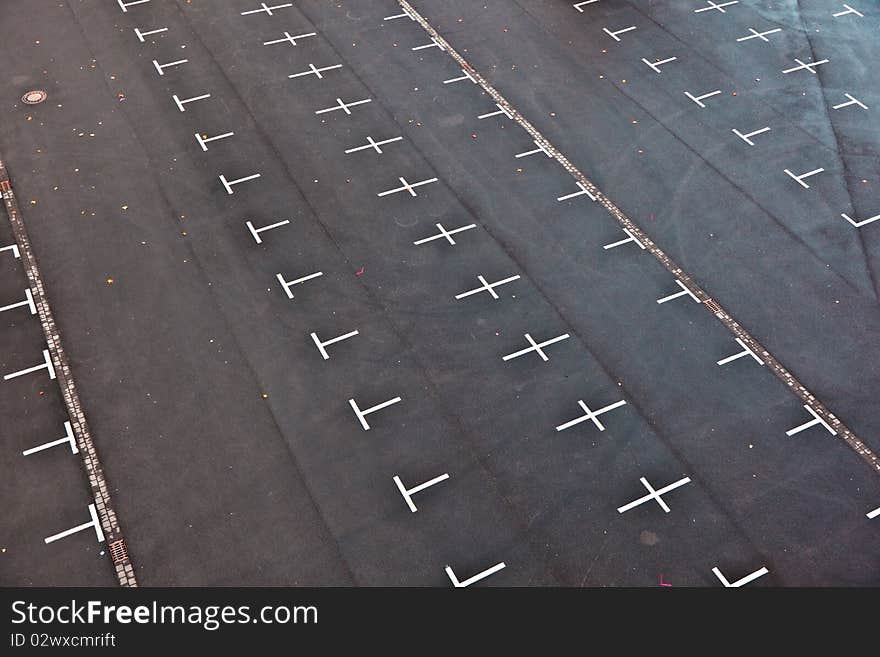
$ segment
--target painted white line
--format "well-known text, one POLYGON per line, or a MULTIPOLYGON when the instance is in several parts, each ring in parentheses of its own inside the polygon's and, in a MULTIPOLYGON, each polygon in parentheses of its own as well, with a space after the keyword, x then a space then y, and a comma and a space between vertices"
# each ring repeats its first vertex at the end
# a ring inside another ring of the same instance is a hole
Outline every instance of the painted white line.
POLYGON ((517 154, 516 153, 515 158, 521 158, 530 156, 536 154, 540 153, 544 153, 548 158, 553 158, 553 156, 542 144, 537 141, 532 141, 538 148, 517 154))
POLYGON ((726 13, 724 7, 733 5, 738 4, 738 0, 732 0, 725 2, 721 4, 717 4, 711 0, 707 0, 709 6, 694 10, 694 13, 699 13, 708 11, 712 10, 716 10, 722 13, 726 13))
POLYGON ((663 65, 677 60, 677 57, 671 57, 666 59, 653 62, 648 61, 647 59, 643 58, 642 61, 651 68, 657 73, 661 73, 661 69, 659 67, 663 65))
POLYGON ((584 412, 584 415, 556 427, 557 432, 563 431, 571 427, 586 421, 592 421, 600 431, 605 431, 605 426, 599 421, 598 416, 627 404, 626 400, 622 400, 601 408, 596 411, 592 411, 582 400, 578 400, 578 404, 584 412))
POLYGON ((627 236, 627 238, 603 246, 603 249, 607 250, 618 247, 625 244, 633 242, 642 250, 646 249, 645 245, 633 235, 629 229, 623 227, 623 231, 627 236))
POLYGON ((768 569, 765 566, 731 584, 717 567, 713 567, 712 571, 725 587, 730 588, 734 588, 741 587, 748 583, 757 579, 760 577, 769 573, 768 569))
POLYGON ((32 294, 29 288, 25 288, 25 298, 23 301, 14 303, 6 306, 0 307, 0 313, 18 308, 28 306, 32 315, 36 315, 37 311, 32 294))
POLYGON ((440 232, 436 235, 431 236, 414 242, 413 245, 420 245, 439 239, 446 239, 450 245, 456 245, 456 242, 451 235, 475 228, 476 228, 476 224, 471 224, 447 231, 441 224, 437 223, 436 226, 440 232))
POLYGON ((858 221, 854 220, 846 214, 842 213, 841 216, 847 220, 850 224, 857 228, 860 228, 866 225, 874 222, 880 220, 880 214, 864 220, 858 221))
POLYGON ((44 348, 43 353, 44 363, 33 367, 8 374, 4 376, 4 380, 9 380, 45 369, 48 372, 50 380, 54 380, 56 375, 49 351, 44 348))
POLYGON ((680 287, 682 291, 672 294, 657 300, 657 304, 662 304, 677 298, 687 295, 691 297, 696 303, 701 303, 700 299, 695 296, 679 279, 676 279, 676 284, 680 287))
POLYGON ((763 32, 759 32, 752 28, 748 28, 751 34, 740 38, 737 38, 736 42, 742 42, 756 38, 758 38, 765 42, 769 42, 769 39, 766 38, 766 34, 767 35, 783 31, 781 28, 777 28, 773 29, 763 32))
POLYGON ((522 356, 534 351, 538 354, 541 359, 545 362, 550 360, 543 350, 543 348, 569 338, 570 334, 564 334, 537 344, 533 339, 529 333, 523 335, 529 343, 531 347, 506 355, 501 359, 505 362, 522 356))
POLYGON ((432 37, 431 39, 431 43, 426 44, 419 46, 411 48, 412 51, 419 51, 425 49, 436 47, 445 52, 445 48, 442 45, 436 38, 432 37))
POLYGON ((690 92, 684 92, 685 95, 702 108, 704 108, 707 106, 701 101, 707 98, 715 96, 720 94, 723 92, 720 90, 716 90, 702 95, 697 97, 693 96, 690 92))
POLYGON ((329 340, 323 342, 318 338, 317 334, 313 332, 310 334, 313 340, 324 360, 329 360, 330 357, 325 348, 326 346, 337 343, 355 336, 359 335, 358 329, 329 340))
POLYGON ((732 355, 721 360, 717 361, 717 365, 722 366, 734 361, 745 356, 750 356, 760 365, 765 365, 764 361, 759 358, 738 336, 734 339, 743 349, 743 351, 732 355))
POLYGON ((831 427, 820 417, 816 413, 809 405, 803 405, 804 409, 808 411, 813 417, 813 419, 805 423, 787 431, 786 430, 786 435, 790 437, 807 429, 817 425, 823 426, 832 436, 836 436, 837 432, 831 427))
POLYGON ((557 201, 560 202, 584 195, 588 196, 590 200, 595 202, 597 200, 595 196, 584 186, 582 182, 578 181, 577 185, 580 191, 565 195, 557 198, 557 201))
POLYGON ((880 507, 877 508, 872 511, 871 511, 866 514, 866 517, 870 519, 876 518, 876 517, 880 516, 880 507))
MULTIPOLYGON (((445 568, 446 573, 452 582, 455 588, 461 588, 466 587, 488 577, 493 574, 505 568, 507 566, 503 561, 493 566, 463 581, 459 581, 451 567, 447 565, 445 568)), ((589 3, 581 3, 585 5, 589 3)), ((597 0, 590 0, 591 2, 597 0)))
POLYGON ((579 13, 584 13, 583 6, 587 5, 592 4, 600 0, 583 0, 583 1, 573 4, 573 6, 579 13))
POLYGON ((301 284, 309 280, 322 276, 324 272, 315 272, 315 273, 290 281, 286 281, 281 273, 276 274, 276 278, 282 286, 289 300, 295 298, 291 290, 294 285, 301 284))
POLYGON ((805 63, 799 59, 795 58, 794 61, 799 64, 799 66, 781 71, 785 74, 791 73, 800 70, 806 70, 815 75, 818 73, 812 68, 829 62, 829 60, 825 59, 814 62, 805 63))
POLYGON ((246 223, 247 227, 257 244, 262 244, 263 240, 260 236, 261 233, 271 230, 290 223, 290 220, 284 220, 259 228, 255 228, 251 221, 247 220, 246 223))
POLYGON ((630 503, 618 508, 618 512, 622 514, 631 509, 652 500, 656 501, 667 514, 671 510, 662 498, 664 494, 691 482, 690 477, 685 477, 659 490, 654 490, 650 483, 643 476, 639 479, 648 491, 648 495, 639 498, 630 503))
POLYGON ((181 112, 186 112, 184 105, 193 102, 206 99, 211 97, 210 93, 182 100, 176 95, 171 96, 181 112))
POLYGON ((732 129, 732 132, 735 134, 750 146, 754 146, 755 144, 751 139, 751 137, 770 131, 771 131, 771 127, 765 127, 747 134, 742 133, 736 129, 732 129))
POLYGON ((127 3, 122 0, 117 0, 118 4, 123 12, 127 13, 128 9, 127 8, 131 6, 142 4, 149 2, 151 0, 133 0, 127 3))
POLYGON ((218 140, 234 136, 235 132, 228 132, 210 138, 204 137, 198 133, 195 133, 195 138, 204 152, 208 152, 207 143, 218 140))
POLYGON ((402 401, 401 397, 396 397, 394 398, 365 410, 360 409, 354 399, 349 399, 349 403, 356 415, 364 430, 366 431, 370 430, 370 426, 366 421, 366 416, 402 401))
POLYGON ((91 519, 90 521, 46 538, 44 540, 46 544, 54 542, 78 532, 93 528, 95 532, 98 543, 102 543, 105 539, 94 504, 89 504, 88 508, 91 519))
POLYGON ((486 291, 496 300, 500 298, 498 294, 493 290, 495 288, 519 279, 520 275, 515 275, 491 284, 490 285, 482 275, 478 275, 477 277, 481 284, 481 287, 456 295, 455 299, 459 300, 466 297, 486 291))
POLYGON ((12 244, 7 246, 0 248, 0 253, 7 251, 11 251, 15 259, 20 259, 20 253, 17 244, 12 244))
POLYGON ((321 114, 336 111, 341 109, 348 115, 352 114, 349 108, 359 105, 371 102, 371 99, 366 99, 349 103, 345 103, 340 98, 336 98, 338 105, 328 108, 316 111, 315 114, 321 114))
POLYGON ((417 195, 413 188, 433 183, 439 180, 436 178, 432 178, 410 184, 403 177, 399 177, 400 182, 403 183, 401 187, 388 190, 377 194, 378 197, 382 197, 398 193, 406 190, 412 197, 416 197, 417 195))
POLYGON ((393 479, 410 510, 414 513, 418 510, 412 499, 412 495, 448 479, 449 479, 448 473, 445 473, 410 489, 406 489, 399 476, 395 475, 393 479))
POLYGON ((864 15, 849 5, 847 4, 843 4, 847 11, 843 11, 836 13, 832 14, 833 17, 839 17, 850 14, 854 14, 860 17, 864 17, 864 15))
POLYGON ((225 175, 220 174, 219 178, 224 187, 229 195, 233 194, 232 186, 245 182, 256 179, 260 178, 261 174, 257 173, 230 181, 226 179, 225 175))
POLYGON ((333 65, 320 68, 316 68, 313 64, 309 63, 309 70, 294 74, 288 75, 289 80, 290 79, 301 77, 309 75, 314 75, 319 79, 324 79, 322 73, 326 71, 339 69, 343 67, 343 65, 333 65))
POLYGON ((168 28, 161 28, 143 32, 138 28, 133 28, 136 35, 141 43, 145 43, 145 37, 164 32, 168 31, 168 28))
POLYGON ((380 147, 383 145, 403 140, 402 136, 392 138, 377 142, 373 140, 371 136, 368 136, 366 145, 361 146, 345 150, 346 155, 363 150, 372 149, 377 153, 382 155, 383 151, 380 147))
POLYGON ((609 30, 607 27, 603 27, 603 31, 617 42, 619 42, 622 40, 617 35, 631 31, 636 30, 638 26, 631 26, 619 30, 613 31, 609 30))
POLYGON ((793 173, 788 169, 783 170, 788 175, 804 188, 806 189, 810 189, 810 186, 802 181, 805 179, 812 176, 825 171, 824 168, 820 168, 798 175, 793 173))
POLYGON ((69 421, 65 421, 64 424, 65 432, 65 436, 57 440, 51 441, 30 449, 22 451, 23 456, 27 456, 68 442, 72 454, 77 454, 79 450, 78 449, 73 432, 72 427, 69 421))
POLYGON ((477 84, 477 82, 466 69, 461 69, 461 71, 464 75, 455 78, 449 79, 444 81, 443 84, 449 84, 458 82, 466 80, 470 80, 472 83, 477 84))
POLYGON ((296 41, 298 39, 303 39, 318 35, 314 32, 291 36, 288 31, 283 32, 284 37, 276 40, 271 40, 263 43, 264 46, 273 45, 286 42, 294 46, 298 45, 296 41))
POLYGON ((287 3, 269 7, 265 3, 261 3, 261 8, 253 10, 244 11, 239 14, 243 16, 247 15, 259 13, 265 13, 269 16, 274 16, 273 11, 278 9, 292 7, 292 3, 287 3))
POLYGON ((869 109, 865 104, 848 93, 843 93, 848 99, 848 101, 837 105, 833 106, 833 109, 838 110, 852 105, 856 105, 865 110, 869 109))
POLYGON ((415 22, 415 18, 405 9, 403 13, 385 17, 384 16, 383 21, 389 21, 404 18, 409 18, 415 22))
POLYGON ((512 120, 514 118, 505 108, 500 105, 496 103, 498 110, 480 115, 477 118, 481 120, 484 119, 500 115, 503 115, 512 120))
POLYGON ((174 67, 188 62, 188 59, 184 59, 171 62, 164 64, 160 64, 155 58, 152 62, 157 71, 160 76, 164 76, 164 68, 174 67))

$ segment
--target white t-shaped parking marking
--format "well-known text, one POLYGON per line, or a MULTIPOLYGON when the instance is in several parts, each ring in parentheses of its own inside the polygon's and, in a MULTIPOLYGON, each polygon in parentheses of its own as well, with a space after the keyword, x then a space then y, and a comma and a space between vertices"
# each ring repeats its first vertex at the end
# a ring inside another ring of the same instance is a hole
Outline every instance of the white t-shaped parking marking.
POLYGON ((86 530, 90 528, 94 528, 98 543, 103 543, 105 539, 94 504, 89 504, 88 508, 91 519, 89 522, 79 525, 70 529, 51 536, 44 539, 45 543, 48 544, 56 541, 78 532, 86 530))
POLYGON ((421 50, 435 47, 440 49, 440 50, 445 52, 445 49, 439 41, 434 37, 431 38, 431 43, 411 48, 412 51, 417 51, 421 50))
POLYGON ((621 514, 653 499, 657 502, 666 513, 670 513, 670 509, 662 498, 663 495, 675 489, 687 484, 691 481, 689 477, 685 477, 659 490, 654 490, 650 483, 645 478, 641 476, 640 481, 649 492, 649 494, 637 499, 630 503, 620 507, 616 510, 621 514))
POLYGON ((696 97, 689 92, 684 92, 684 96, 685 95, 699 106, 702 108, 706 108, 706 106, 702 101, 708 98, 721 94, 723 92, 720 90, 715 90, 696 97))
POLYGON ((441 224, 437 223, 436 226, 440 231, 437 235, 433 235, 429 237, 415 241, 413 245, 419 245, 439 239, 446 239, 450 245, 456 245, 456 242, 451 235, 475 228, 476 228, 476 224, 471 224, 450 230, 447 231, 441 224))
POLYGON ((383 18, 383 21, 389 21, 404 18, 409 18, 415 22, 415 18, 405 9, 403 13, 389 16, 383 18))
POLYGON ((160 64, 155 58, 152 62, 157 71, 160 76, 164 76, 164 69, 167 68, 177 66, 188 62, 188 59, 184 59, 171 62, 164 64, 160 64))
POLYGON ((271 12, 278 9, 292 7, 292 3, 287 3, 269 7, 265 3, 261 3, 261 8, 258 9, 245 11, 241 12, 241 16, 259 13, 265 13, 270 16, 275 15, 271 12))
POLYGON ((833 107, 834 110, 838 110, 852 105, 856 105, 865 110, 869 109, 865 104, 848 93, 843 93, 848 99, 848 101, 834 106, 833 107))
POLYGON ((184 105, 201 100, 203 100, 211 97, 211 94, 209 93, 187 99, 181 100, 176 94, 172 96, 173 99, 180 111, 181 112, 186 112, 184 105))
POLYGON ((365 410, 360 409, 354 399, 348 399, 349 403, 356 415, 364 430, 366 431, 370 430, 370 426, 366 420, 366 416, 402 401, 402 397, 396 397, 365 410))
POLYGON ((122 0, 117 0, 118 4, 123 12, 127 13, 128 9, 127 8, 131 6, 142 4, 149 2, 151 0, 133 0, 127 3, 122 0))
POLYGON ((505 568, 506 566, 505 562, 501 562, 463 581, 459 581, 451 567, 447 565, 445 568, 446 573, 452 582, 455 588, 461 588, 466 587, 488 577, 493 574, 505 568))
POLYGON ((553 154, 548 151, 545 146, 537 141, 532 141, 538 148, 517 154, 516 153, 515 158, 520 158, 530 156, 539 153, 543 153, 549 158, 553 158, 553 154))
POLYGON ((195 133, 195 138, 204 152, 208 152, 207 144, 211 142, 223 139, 234 136, 235 132, 228 132, 209 138, 205 137, 198 133, 195 133))
POLYGON ((405 178, 399 177, 400 182, 403 183, 401 187, 388 190, 377 194, 378 197, 382 197, 405 191, 407 191, 412 197, 416 197, 417 195, 414 188, 433 183, 438 181, 438 178, 432 178, 411 184, 407 182, 405 178))
POLYGON ((470 80, 472 83, 477 84, 477 80, 473 78, 469 72, 464 69, 460 69, 463 75, 455 78, 445 80, 442 84, 449 84, 459 82, 459 81, 470 80))
POLYGON ((289 224, 291 220, 284 220, 259 228, 255 228, 251 221, 246 221, 246 225, 257 244, 262 244, 263 240, 260 236, 261 233, 289 224))
POLYGON ((583 1, 573 4, 573 6, 579 13, 584 13, 583 6, 587 5, 592 4, 600 0, 583 0, 583 1))
POLYGON ((78 454, 78 449, 73 432, 72 427, 69 421, 65 421, 64 426, 66 435, 58 440, 51 441, 30 449, 22 451, 23 456, 27 456, 34 454, 61 444, 68 443, 72 454, 78 454))
POLYGON ((15 309, 21 307, 28 306, 32 315, 36 315, 37 311, 32 294, 29 288, 25 288, 25 298, 23 301, 14 303, 0 308, 0 312, 3 312, 15 309))
POLYGON ((232 188, 235 185, 252 180, 260 178, 261 174, 257 173, 230 181, 226 179, 225 175, 220 174, 219 178, 224 187, 229 195, 232 195, 234 192, 232 188))
POLYGON ((281 273, 277 273, 276 277, 284 289, 288 299, 293 299, 294 296, 291 290, 293 286, 321 276, 323 275, 323 272, 315 272, 315 273, 290 281, 285 280, 281 273))
POLYGON ((751 356, 758 364, 763 366, 765 364, 738 336, 734 339, 743 349, 743 351, 730 356, 718 361, 717 360, 717 365, 722 366, 745 356, 751 356))
POLYGON ((623 231, 627 236, 627 238, 603 246, 603 249, 609 250, 631 242, 636 244, 642 250, 646 249, 645 245, 633 235, 629 229, 623 227, 623 231))
POLYGON ((416 513, 418 509, 412 500, 412 494, 419 492, 450 478, 447 472, 443 474, 410 489, 406 489, 399 476, 395 475, 393 479, 401 494, 404 498, 412 513, 416 513))
POLYGON ((764 575, 769 573, 768 569, 764 567, 732 583, 727 580, 717 567, 713 567, 712 571, 725 587, 730 588, 734 588, 741 587, 750 582, 755 580, 764 575))
POLYGON ((580 191, 565 195, 557 198, 557 201, 560 202, 584 195, 588 196, 591 201, 597 201, 596 197, 586 188, 582 182, 578 181, 577 185, 580 191))
POLYGON ((860 17, 864 17, 864 15, 849 5, 844 3, 843 6, 847 10, 832 14, 833 17, 839 17, 850 14, 854 14, 860 17))
POLYGON ((691 297, 696 303, 701 303, 700 299, 695 296, 679 279, 676 279, 676 283, 682 290, 682 291, 667 296, 657 300, 657 304, 662 304, 680 297, 687 295, 691 297))
POLYGON ((289 42, 293 46, 298 46, 296 39, 301 39, 316 36, 315 32, 291 36, 288 31, 283 32, 284 37, 276 40, 271 40, 263 43, 264 46, 273 45, 285 42, 289 42))
POLYGON ((522 356, 533 351, 536 352, 543 361, 547 362, 549 359, 543 350, 543 348, 561 341, 568 339, 571 335, 567 334, 561 335, 543 342, 539 344, 534 341, 530 334, 526 333, 524 336, 531 346, 527 348, 507 355, 501 359, 505 362, 522 356))
POLYGON ((481 284, 481 287, 456 295, 457 300, 476 294, 486 291, 496 300, 500 298, 498 294, 494 290, 494 288, 511 282, 519 279, 520 275, 515 275, 491 284, 490 285, 482 275, 478 275, 477 277, 481 284))
POLYGON ((513 119, 513 116, 502 106, 496 103, 498 110, 480 115, 477 118, 481 120, 484 119, 504 114, 508 119, 513 119))
POLYGON ((168 28, 161 28, 143 32, 138 28, 133 28, 136 35, 141 43, 145 43, 145 37, 164 32, 168 31, 168 28))
POLYGON ((642 60, 645 64, 652 68, 657 74, 661 73, 661 69, 659 67, 663 65, 677 60, 677 57, 670 57, 670 58, 654 61, 656 62, 651 62, 644 58, 642 60))
POLYGON ((823 426, 831 435, 836 436, 837 432, 824 421, 810 406, 805 404, 803 408, 809 412, 813 417, 813 419, 785 432, 788 437, 792 436, 814 426, 819 425, 823 426))
POLYGON ((609 30, 607 27, 603 27, 603 31, 616 41, 621 43, 621 39, 617 35, 631 31, 636 30, 638 26, 631 26, 619 30, 613 31, 609 30))
POLYGON ((810 189, 810 186, 802 181, 805 179, 812 176, 825 171, 824 168, 817 168, 817 169, 798 175, 795 174, 788 169, 784 169, 784 173, 785 173, 797 182, 801 186, 806 189, 810 189))
POLYGON ((329 360, 330 357, 325 348, 326 346, 337 343, 355 336, 359 335, 358 329, 332 339, 323 342, 318 338, 317 334, 313 332, 310 334, 313 340, 324 360, 329 360))
POLYGON ((598 417, 603 414, 627 404, 626 400, 622 400, 601 408, 596 411, 592 411, 582 400, 578 400, 578 404, 586 414, 556 427, 556 431, 560 432, 578 424, 589 420, 593 422, 600 431, 605 431, 605 426, 599 421, 598 417))
POLYGON ((772 130, 769 126, 761 129, 756 130, 747 134, 742 133, 736 129, 732 129, 732 132, 735 134, 750 146, 754 146, 756 144, 750 138, 772 130))
POLYGON ((32 373, 45 369, 48 371, 50 380, 54 380, 56 377, 56 373, 51 358, 50 352, 44 348, 43 353, 44 363, 33 367, 8 374, 4 376, 4 380, 9 380, 32 373))

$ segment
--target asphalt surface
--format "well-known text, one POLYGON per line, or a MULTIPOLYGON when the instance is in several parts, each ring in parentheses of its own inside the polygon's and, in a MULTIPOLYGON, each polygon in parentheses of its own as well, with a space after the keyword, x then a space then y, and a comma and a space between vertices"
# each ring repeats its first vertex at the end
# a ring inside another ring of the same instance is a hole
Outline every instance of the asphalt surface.
MULTIPOLYGON (((602 248, 625 237, 604 210, 584 197, 556 201, 577 190, 571 177, 535 149, 527 135, 506 117, 476 118, 496 109, 484 94, 453 64, 424 33, 390 0, 313 2, 242 16, 259 4, 150 1, 122 12, 115 2, 63 3, 35 0, 27 14, 6 12, 0 22, 0 54, 12 83, 3 90, 0 151, 10 169, 141 585, 448 585, 447 564, 461 581, 503 561, 484 585, 601 585, 719 585, 713 566, 733 581, 766 567, 753 585, 880 585, 880 526, 865 515, 880 504, 878 477, 843 443, 816 426, 789 438, 784 432, 811 419, 796 396, 748 356, 719 367, 715 362, 740 350, 727 330, 688 297, 655 303, 678 289, 669 273, 634 244, 602 248), (641 476, 657 490, 688 476, 690 482, 663 495, 669 514, 653 500, 620 514, 618 508, 647 494, 641 476), (626 405, 564 431, 554 428, 583 414, 579 399, 595 410, 625 399, 626 405), (413 495, 412 513, 391 477, 411 488, 447 472, 450 478, 413 495), (509 361, 501 357, 527 348, 526 333, 540 342, 568 333, 565 340, 509 361), (400 396, 403 400, 368 416, 365 432, 347 401, 365 409, 400 396), (50 93, 44 105, 24 108, 17 99, 34 86, 50 93), (489 293, 454 298, 479 286, 478 275, 490 282, 520 276, 489 293), (476 225, 447 240, 412 243, 438 233, 437 223, 448 229, 476 225), (324 341, 357 330, 357 335, 317 351, 311 332, 324 341), (438 178, 409 192, 377 196, 401 186, 400 176, 411 184, 438 178), (244 223, 262 227, 283 220, 256 243, 244 223), (401 141, 345 154, 368 139, 401 141), (231 180, 258 174, 227 193, 217 176, 231 180), (320 115, 339 100, 371 102, 320 115), (193 133, 209 136, 236 133, 200 148, 193 133), (323 272, 286 293, 280 283, 323 272), (178 111, 173 95, 183 99, 212 94, 178 111), (267 46, 285 33, 316 35, 267 46), (291 79, 311 66, 341 68, 291 79), (168 29, 139 41, 132 30, 168 29)), ((878 451, 877 223, 854 229, 840 214, 863 220, 877 213, 879 88, 867 63, 877 58, 877 8, 833 19, 827 2, 746 3, 695 14, 701 3, 597 2, 577 10, 565 1, 414 3, 454 47, 870 446, 878 451), (829 109, 847 92, 870 108, 829 109), (785 174, 822 168, 805 189, 785 174), (828 64, 783 75, 796 58, 828 64), (768 126, 751 147, 736 136, 768 126), (750 27, 777 33, 740 43, 750 27), (676 57, 657 73, 641 61, 676 57), (602 32, 636 25, 617 42, 602 32), (700 107, 686 97, 719 90, 700 107)), ((24 457, 19 452, 58 433, 65 414, 51 383, 36 375, 1 384, 4 513, 0 579, 5 584, 111 584, 112 572, 85 531, 47 546, 41 538, 85 521, 86 489, 75 456, 60 450, 24 457)), ((20 309, 0 315, 3 368, 36 365, 42 348, 38 322, 20 309)), ((0 254, 2 300, 22 297, 23 276, 7 251, 0 254)))

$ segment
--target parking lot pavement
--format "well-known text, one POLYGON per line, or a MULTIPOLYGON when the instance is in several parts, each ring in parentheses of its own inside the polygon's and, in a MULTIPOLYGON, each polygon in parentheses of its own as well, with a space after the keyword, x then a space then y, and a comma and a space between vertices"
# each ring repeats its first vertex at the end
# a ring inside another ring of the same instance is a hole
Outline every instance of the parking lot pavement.
MULTIPOLYGON (((184 584, 655 585, 664 577, 678 585, 877 584, 876 526, 867 515, 880 495, 876 473, 810 416, 809 410, 621 228, 394 1, 267 3, 152 3, 60 7, 36 2, 45 34, 27 50, 5 52, 20 86, 37 84, 33 47, 52 43, 53 105, 0 129, 0 143, 23 195, 42 199, 27 210, 29 225, 65 333, 142 584, 184 584), (58 184, 72 163, 83 183, 58 184), (82 34, 62 31, 74 19, 82 34)), ((652 80, 658 60, 597 64, 564 38, 581 13, 566 3, 482 3, 477 7, 447 0, 416 8, 529 119, 875 449, 875 368, 866 356, 876 341, 876 294, 854 236, 823 241, 786 223, 760 195, 789 210, 804 187, 791 178, 767 184, 767 173, 733 177, 736 155, 711 145, 712 124, 691 124, 691 142, 681 137, 691 108, 656 110, 669 95, 652 80), (627 66, 627 82, 611 84, 612 66, 627 66)), ((780 148, 791 157, 802 147, 790 123, 780 148)), ((841 192, 830 183, 816 194, 830 207, 841 192)))

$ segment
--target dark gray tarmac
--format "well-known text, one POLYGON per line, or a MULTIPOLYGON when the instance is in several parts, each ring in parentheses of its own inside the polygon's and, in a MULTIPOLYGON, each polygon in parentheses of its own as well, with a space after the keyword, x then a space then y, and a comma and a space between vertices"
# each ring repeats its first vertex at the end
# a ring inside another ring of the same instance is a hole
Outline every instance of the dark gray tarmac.
MULTIPOLYGON (((306 1, 268 14, 240 15, 258 2, 149 2, 121 12, 116 2, 62 3, 35 0, 28 14, 6 13, 0 23, 0 49, 11 84, 3 88, 0 150, 12 175, 142 585, 449 585, 446 564, 462 579, 504 561, 485 585, 659 585, 717 586, 716 566, 733 581, 763 567, 770 571, 752 585, 880 585, 880 526, 864 514, 880 505, 878 477, 844 444, 817 427, 787 438, 785 431, 810 419, 796 397, 752 359, 714 364, 739 350, 730 333, 701 307, 686 299, 655 303, 677 289, 669 273, 635 245, 601 248, 624 237, 610 215, 584 197, 556 202, 576 190, 573 179, 542 154, 514 158, 535 145, 505 117, 476 118, 496 108, 471 82, 442 83, 462 73, 437 47, 412 51, 429 39, 410 19, 382 20, 401 11, 392 0, 306 1), (620 515, 617 508, 646 494, 640 476, 659 488, 687 476, 692 482, 665 495, 669 514, 652 501, 620 515), (588 421, 560 433, 553 428, 580 415, 578 399, 594 410, 622 399, 628 404, 601 417, 604 433, 588 421), (567 333, 572 337, 547 348, 547 363, 532 353, 505 363, 501 357, 526 347, 525 332, 540 341, 567 333), (413 496, 419 512, 409 511, 391 477, 413 486, 446 472, 451 478, 413 496), (402 401, 371 416, 365 433, 347 403, 372 406, 398 396, 402 401), (490 282, 520 275, 496 293, 454 297, 478 286, 478 274, 490 282), (51 100, 29 109, 16 102, 24 90, 45 87, 51 100), (356 329, 360 335, 328 347, 323 361, 309 333, 328 339, 356 329), (416 247, 437 225, 477 228, 416 247), (410 194, 376 195, 399 186, 400 175, 410 182, 439 178, 410 194), (291 223, 252 239, 244 222, 262 226, 287 218, 291 223), (319 271, 324 275, 284 292, 275 275, 290 280, 319 271), (404 140, 345 155, 368 138, 404 140), (339 99, 371 103, 317 116, 339 99), (200 149, 193 135, 236 134, 200 149), (261 174, 226 194, 217 176, 231 180, 261 174), (311 65, 344 68, 288 80, 311 65), (210 94, 180 112, 171 99, 210 94), (190 60, 158 75, 153 61, 190 60), (318 35, 268 47, 284 33, 318 35), (132 29, 169 29, 139 42, 132 29)), ((775 3, 772 13, 752 3, 694 15, 698 3, 598 2, 579 14, 566 2, 441 0, 414 4, 457 50, 875 450, 879 448, 876 267, 878 222, 857 231, 838 215, 866 218, 877 212, 878 87, 864 63, 876 56, 877 9, 845 24, 816 3, 775 3), (815 55, 832 60, 808 83, 778 76, 807 46, 800 21, 823 36, 810 36, 815 55), (785 39, 743 56, 728 43, 738 35, 780 24, 785 39), (825 106, 847 89, 871 108, 832 115, 825 106), (729 131, 770 124, 773 129, 751 148, 729 131), (781 172, 827 168, 807 191, 781 172), (725 90, 702 110, 682 93, 725 90), (678 56, 658 75, 640 59, 678 56), (619 44, 601 32, 638 24, 619 44)), ((85 533, 45 547, 40 538, 75 524, 87 499, 75 458, 60 451, 23 466, 20 450, 64 421, 58 393, 34 378, 0 386, 7 553, 0 555, 2 584, 111 584, 113 576, 85 533)), ((16 368, 39 358, 41 334, 34 318, 1 314, 2 366, 16 368)), ((17 300, 24 276, 0 253, 2 299, 17 300)))

